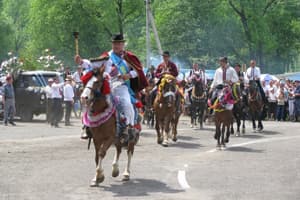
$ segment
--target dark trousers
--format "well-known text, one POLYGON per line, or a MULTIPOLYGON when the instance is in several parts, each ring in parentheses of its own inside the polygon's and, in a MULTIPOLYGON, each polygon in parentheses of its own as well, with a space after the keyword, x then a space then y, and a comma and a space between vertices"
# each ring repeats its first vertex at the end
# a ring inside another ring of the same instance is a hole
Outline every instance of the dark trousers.
POLYGON ((49 124, 51 122, 52 118, 51 114, 52 112, 51 113, 52 107, 52 99, 48 98, 50 99, 47 99, 46 114, 46 120, 49 124))
POLYGON ((276 117, 278 121, 283 120, 284 115, 284 111, 285 107, 284 105, 277 105, 277 113, 276 117))
POLYGON ((68 125, 70 124, 70 119, 72 108, 72 101, 65 101, 65 124, 68 125))
POLYGON ((62 99, 58 98, 54 98, 53 100, 52 98, 52 112, 51 116, 52 120, 51 121, 51 125, 53 125, 57 126, 61 118, 62 104, 62 99))
POLYGON ((260 92, 262 99, 264 101, 265 105, 268 101, 266 97, 263 89, 259 80, 256 81, 256 82, 260 92))

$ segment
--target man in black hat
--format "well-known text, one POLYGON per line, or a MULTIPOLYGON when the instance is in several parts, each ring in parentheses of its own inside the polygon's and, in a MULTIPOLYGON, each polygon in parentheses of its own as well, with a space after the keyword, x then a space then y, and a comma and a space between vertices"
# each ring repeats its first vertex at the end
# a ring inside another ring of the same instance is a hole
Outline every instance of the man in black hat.
MULTIPOLYGON (((91 59, 91 63, 94 68, 103 67, 105 68, 104 72, 105 76, 110 76, 110 83, 111 91, 113 96, 119 99, 120 104, 118 110, 125 117, 121 120, 124 121, 126 125, 125 131, 128 135, 130 140, 134 139, 135 132, 134 127, 136 123, 136 116, 137 114, 134 105, 139 102, 136 98, 136 93, 148 86, 148 82, 144 74, 142 66, 138 58, 134 54, 130 52, 125 50, 125 40, 122 34, 117 34, 112 36, 112 50, 108 52, 104 52, 99 58, 91 59)), ((89 98, 90 94, 90 89, 93 84, 95 80, 92 76, 89 80, 86 80, 84 75, 81 80, 84 79, 83 83, 86 82, 86 86, 82 94, 82 99, 89 98)), ((79 63, 86 62, 77 55, 74 60, 79 63)), ((110 98, 107 98, 108 102, 110 98)), ((81 138, 85 138, 84 136, 81 138)))
POLYGON ((176 78, 178 75, 178 70, 176 64, 171 61, 170 60, 170 55, 169 51, 164 51, 162 55, 163 59, 163 62, 159 64, 156 70, 156 74, 155 72, 157 78, 161 78, 163 74, 170 74, 174 76, 176 78))

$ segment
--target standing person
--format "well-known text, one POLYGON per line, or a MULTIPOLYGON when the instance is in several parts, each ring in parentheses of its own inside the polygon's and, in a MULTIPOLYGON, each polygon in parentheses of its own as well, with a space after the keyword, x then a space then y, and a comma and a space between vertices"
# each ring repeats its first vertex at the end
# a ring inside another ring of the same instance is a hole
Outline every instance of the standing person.
POLYGON ((295 107, 294 105, 295 101, 295 97, 294 95, 295 89, 293 85, 294 84, 289 83, 288 88, 288 106, 289 120, 292 121, 294 120, 294 113, 295 107))
POLYGON ((276 117, 277 121, 279 121, 284 120, 284 116, 285 100, 285 92, 284 83, 281 83, 279 88, 278 89, 276 94, 277 104, 276 117))
POLYGON ((259 89, 259 91, 264 102, 265 103, 267 103, 267 100, 264 92, 261 85, 260 80, 261 72, 260 68, 256 66, 256 62, 255 60, 251 60, 250 63, 250 67, 247 69, 246 74, 249 81, 256 81, 257 85, 259 89))
POLYGON ((51 126, 58 127, 59 127, 58 124, 61 119, 62 113, 62 92, 64 84, 65 83, 59 83, 59 77, 55 77, 54 82, 51 87, 52 89, 52 108, 51 110, 52 112, 51 116, 52 114, 51 126))
POLYGON ((235 83, 237 83, 239 79, 235 70, 235 69, 228 65, 228 61, 227 57, 220 57, 219 59, 219 63, 220 67, 215 71, 214 77, 209 93, 212 94, 210 104, 213 105, 217 97, 219 92, 223 89, 224 85, 228 85, 230 86, 235 83))
POLYGON ((71 80, 70 78, 66 78, 65 80, 65 84, 63 88, 63 94, 65 106, 65 124, 66 126, 70 126, 70 119, 72 108, 72 106, 74 102, 74 90, 72 85, 71 84, 71 80))
POLYGON ((72 75, 71 74, 70 67, 66 66, 63 77, 64 77, 65 80, 68 76, 72 75))
POLYGON ((14 123, 15 107, 15 96, 13 84, 13 79, 11 75, 7 75, 6 78, 6 83, 4 86, 3 91, 3 95, 4 113, 4 125, 7 126, 9 122, 12 126, 16 126, 15 121, 14 123))
POLYGON ((271 80, 268 88, 268 119, 271 120, 275 120, 277 107, 277 102, 276 97, 277 89, 275 85, 274 86, 274 82, 275 81, 271 80))
POLYGON ((295 107, 294 118, 294 122, 297 122, 298 120, 299 115, 300 117, 300 81, 296 80, 295 82, 296 84, 296 88, 294 93, 295 99, 295 107))
POLYGON ((53 83, 53 79, 51 78, 48 79, 48 84, 45 89, 47 102, 46 113, 46 119, 47 123, 51 123, 52 115, 51 117, 52 110, 51 112, 52 106, 52 87, 51 87, 53 83))
POLYGON ((83 74, 82 67, 80 64, 77 68, 77 71, 73 73, 72 77, 76 84, 80 84, 81 83, 81 79, 80 79, 83 74))
MULTIPOLYGON (((137 104, 136 94, 143 89, 148 86, 148 82, 145 76, 143 71, 142 66, 139 60, 134 54, 130 52, 125 50, 125 40, 122 34, 117 34, 112 36, 112 50, 108 52, 103 53, 100 57, 98 62, 93 62, 93 67, 104 67, 106 76, 110 76, 110 84, 112 95, 116 98, 118 98, 120 103, 118 111, 122 114, 126 127, 123 132, 124 134, 128 134, 129 138, 133 140, 135 132, 134 127, 136 119, 137 113, 133 104, 137 104)), ((86 86, 82 93, 81 98, 84 105, 85 99, 89 97, 91 92, 90 88, 92 87, 94 82, 97 78, 92 77, 88 71, 81 79, 86 86)), ((75 63, 87 66, 91 66, 90 62, 84 59, 82 59, 79 55, 75 55, 75 63)), ((81 139, 86 139, 86 135, 82 135, 81 139)))

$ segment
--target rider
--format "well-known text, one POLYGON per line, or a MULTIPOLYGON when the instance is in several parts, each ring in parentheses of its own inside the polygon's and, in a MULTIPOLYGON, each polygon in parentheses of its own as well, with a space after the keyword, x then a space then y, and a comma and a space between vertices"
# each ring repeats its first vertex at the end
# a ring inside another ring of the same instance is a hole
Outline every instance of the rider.
POLYGON ((211 98, 211 102, 209 103, 213 105, 218 96, 219 92, 223 89, 224 85, 228 85, 230 86, 235 83, 238 82, 239 79, 235 70, 235 69, 230 66, 229 66, 227 57, 220 57, 219 60, 220 67, 217 69, 214 75, 214 77, 209 93, 211 94, 212 92, 211 98))
POLYGON ((163 86, 161 83, 162 79, 165 74, 169 74, 173 76, 174 76, 175 79, 178 75, 178 70, 176 64, 171 61, 170 60, 170 55, 169 51, 164 51, 162 55, 163 58, 163 62, 159 64, 156 70, 155 75, 159 80, 157 84, 158 88, 158 99, 162 98, 161 97, 161 91, 163 86))
POLYGON ((259 67, 256 66, 256 62, 255 60, 251 60, 250 63, 250 67, 247 69, 246 73, 247 77, 249 80, 250 81, 252 80, 256 82, 262 98, 265 103, 269 102, 268 101, 266 98, 265 94, 262 88, 260 81, 261 72, 259 67))
MULTIPOLYGON (((188 83, 191 84, 192 84, 192 81, 195 76, 199 77, 204 85, 205 87, 207 83, 207 77, 206 79, 205 72, 201 69, 199 68, 199 64, 194 62, 193 67, 190 71, 189 76, 187 78, 188 83)), ((191 100, 192 87, 188 90, 189 98, 191 100)))
MULTIPOLYGON (((105 76, 110 79, 110 86, 113 96, 118 99, 123 114, 127 132, 129 138, 132 138, 134 134, 135 116, 135 112, 133 104, 138 103, 135 95, 137 93, 148 85, 146 78, 142 69, 142 65, 136 56, 132 53, 128 51, 124 50, 125 44, 124 38, 122 34, 117 34, 112 36, 112 50, 108 52, 104 52, 99 58, 93 61, 98 61, 90 64, 85 60, 81 59, 79 55, 76 55, 75 60, 78 64, 83 63, 92 68, 103 67, 105 68, 104 72, 105 76)), ((87 97, 88 98, 91 92, 91 87, 96 79, 90 76, 91 72, 87 72, 82 78, 86 84, 86 86, 83 92, 81 97, 84 102, 87 97)))

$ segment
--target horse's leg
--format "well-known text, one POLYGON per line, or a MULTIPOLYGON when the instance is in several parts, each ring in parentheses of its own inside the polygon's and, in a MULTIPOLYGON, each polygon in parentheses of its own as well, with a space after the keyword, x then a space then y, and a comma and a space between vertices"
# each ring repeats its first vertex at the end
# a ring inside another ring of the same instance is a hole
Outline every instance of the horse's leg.
POLYGON ((194 126, 194 113, 193 104, 191 104, 190 109, 190 111, 191 123, 190 127, 193 128, 194 126))
POLYGON ((160 144, 162 143, 161 128, 161 123, 159 119, 157 118, 159 117, 156 117, 155 130, 156 128, 157 136, 157 143, 160 144))
POLYGON ((237 128, 236 136, 240 136, 240 131, 241 121, 240 116, 239 114, 236 118, 237 128))
POLYGON ((245 134, 245 124, 246 118, 245 113, 243 113, 242 118, 243 123, 242 124, 242 133, 245 134))
POLYGON ((114 146, 116 147, 116 151, 114 157, 114 159, 112 165, 112 177, 116 177, 119 176, 119 165, 118 163, 119 159, 122 149, 121 143, 119 142, 114 146))
POLYGON ((177 127, 179 119, 180 116, 176 116, 175 118, 172 127, 173 125, 172 132, 172 139, 175 143, 177 140, 177 127))
POLYGON ((104 181, 104 176, 103 172, 102 163, 103 157, 101 155, 100 150, 101 152, 100 147, 102 144, 94 139, 95 151, 96 155, 95 153, 96 170, 96 174, 94 178, 92 180, 90 184, 91 187, 95 187, 99 185, 100 183, 104 181))
POLYGON ((199 120, 200 125, 200 129, 203 129, 204 113, 204 105, 200 105, 199 120))
POLYGON ((255 122, 256 117, 255 112, 253 112, 251 117, 252 119, 252 124, 253 130, 255 133, 256 129, 256 120, 255 122))
POLYGON ((127 158, 127 164, 123 174, 123 179, 121 180, 126 181, 130 180, 130 170, 131 160, 133 155, 134 149, 134 144, 135 146, 134 142, 130 142, 128 145, 127 156, 128 160, 127 158))
POLYGON ((164 119, 163 128, 164 129, 162 133, 163 137, 163 141, 162 144, 165 148, 166 147, 168 146, 168 142, 170 129, 171 119, 170 120, 168 116, 167 119, 164 119))
POLYGON ((262 118, 263 116, 261 115, 263 115, 261 111, 259 114, 258 112, 258 125, 259 131, 260 133, 263 129, 262 118))
POLYGON ((230 133, 233 134, 234 134, 234 127, 233 122, 234 124, 233 120, 230 124, 230 133))

